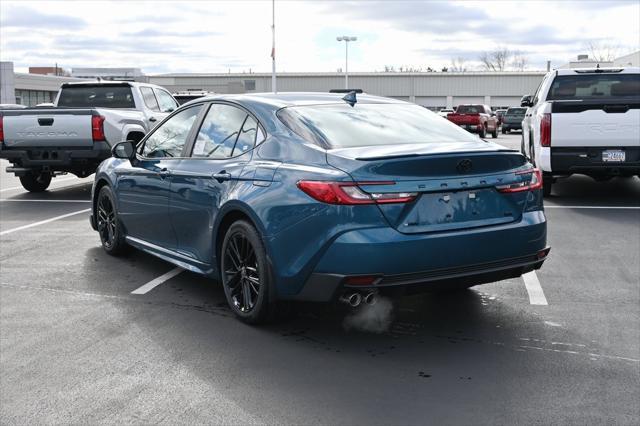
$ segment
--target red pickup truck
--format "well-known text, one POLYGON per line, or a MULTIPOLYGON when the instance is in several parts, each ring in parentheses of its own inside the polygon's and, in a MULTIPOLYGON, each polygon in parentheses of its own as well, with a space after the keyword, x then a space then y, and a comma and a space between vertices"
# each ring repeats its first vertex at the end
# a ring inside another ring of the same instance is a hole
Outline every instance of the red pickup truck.
POLYGON ((498 120, 489 106, 480 104, 465 104, 458 106, 455 113, 449 113, 446 118, 457 125, 464 128, 468 131, 478 133, 479 137, 483 138, 490 132, 493 138, 498 138, 498 120))

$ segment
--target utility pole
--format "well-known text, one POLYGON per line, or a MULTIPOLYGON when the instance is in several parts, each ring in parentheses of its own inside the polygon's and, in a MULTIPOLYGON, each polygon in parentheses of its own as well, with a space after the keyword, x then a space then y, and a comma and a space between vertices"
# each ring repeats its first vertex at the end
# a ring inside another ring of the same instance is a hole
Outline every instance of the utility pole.
POLYGON ((272 89, 273 93, 277 93, 276 76, 276 70, 275 47, 275 0, 272 0, 272 50, 271 54, 272 60, 272 89))
POLYGON ((357 41, 357 37, 349 36, 340 36, 335 39, 339 42, 344 41, 345 43, 345 89, 349 89, 348 78, 348 48, 349 42, 357 41))

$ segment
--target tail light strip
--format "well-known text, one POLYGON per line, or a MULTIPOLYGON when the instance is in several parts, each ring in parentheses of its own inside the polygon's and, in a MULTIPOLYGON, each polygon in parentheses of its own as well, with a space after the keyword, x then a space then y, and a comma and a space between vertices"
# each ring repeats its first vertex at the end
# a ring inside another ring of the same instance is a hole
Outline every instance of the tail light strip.
POLYGON ((316 181, 298 181, 297 186, 304 192, 311 197, 319 201, 330 204, 345 205, 379 204, 402 203, 406 203, 412 201, 418 196, 417 192, 374 193, 365 192, 358 186, 363 185, 394 185, 395 182, 382 181, 374 182, 338 182, 316 181))
POLYGON ((92 136, 93 142, 104 141, 106 140, 104 130, 104 125, 105 117, 98 115, 93 115, 91 120, 92 126, 92 136))
POLYGON ((523 171, 515 172, 516 176, 522 175, 531 174, 531 178, 529 182, 524 181, 507 185, 496 186, 496 188, 499 192, 506 193, 512 193, 533 190, 537 190, 542 188, 543 181, 542 178, 542 174, 540 170, 536 168, 523 171))

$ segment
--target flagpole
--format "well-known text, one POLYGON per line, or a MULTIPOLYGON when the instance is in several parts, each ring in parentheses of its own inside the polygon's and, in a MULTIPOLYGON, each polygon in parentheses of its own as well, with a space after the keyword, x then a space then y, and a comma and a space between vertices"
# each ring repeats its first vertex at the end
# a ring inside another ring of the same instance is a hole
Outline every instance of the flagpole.
POLYGON ((275 0, 272 0, 272 50, 271 54, 272 58, 272 87, 273 93, 277 93, 276 78, 276 70, 275 47, 275 0))

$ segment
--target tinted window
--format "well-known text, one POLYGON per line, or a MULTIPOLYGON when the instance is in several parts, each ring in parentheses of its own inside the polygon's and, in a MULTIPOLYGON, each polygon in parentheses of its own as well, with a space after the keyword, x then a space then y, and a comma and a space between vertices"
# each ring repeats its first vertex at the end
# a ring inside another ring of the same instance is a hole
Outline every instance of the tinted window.
POLYGON ((156 128, 146 141, 142 150, 142 156, 152 158, 175 157, 180 157, 190 131, 201 108, 201 104, 187 109, 176 114, 156 128))
POLYGON ((640 96, 640 74, 606 74, 587 73, 583 74, 566 76, 560 76, 556 77, 552 84, 546 100, 595 100, 605 98, 614 98, 618 97, 627 98, 640 96))
POLYGON ((227 158, 232 156, 235 144, 246 117, 248 116, 244 111, 236 107, 224 104, 212 104, 203 122, 198 134, 193 150, 193 157, 227 158))
POLYGON ((459 105, 456 111, 459 114, 471 114, 484 113, 484 107, 481 105, 459 105))
POLYGON ((154 91, 160 107, 161 112, 171 112, 177 108, 177 103, 170 94, 162 90, 156 89, 154 91))
POLYGON ((154 94, 152 89, 148 87, 141 87, 140 89, 145 105, 150 109, 154 111, 160 111, 159 105, 154 94))
POLYGON ((509 108, 506 113, 506 115, 525 115, 527 110, 527 108, 509 108))
POLYGON ((256 136, 258 129, 258 125, 256 120, 252 116, 247 116, 246 120, 238 137, 232 156, 236 156, 248 151, 253 148, 256 141, 256 136))
POLYGON ((58 102, 58 106, 67 107, 91 107, 114 108, 136 108, 130 86, 79 86, 62 87, 58 102))
POLYGON ((417 105, 403 104, 357 104, 352 107, 346 104, 290 107, 282 109, 277 113, 282 121, 295 132, 310 142, 317 142, 314 135, 318 135, 332 147, 336 148, 381 145, 408 144, 422 144, 448 142, 466 142, 477 141, 477 137, 428 110, 417 105), (309 129, 297 132, 298 128, 309 129))

